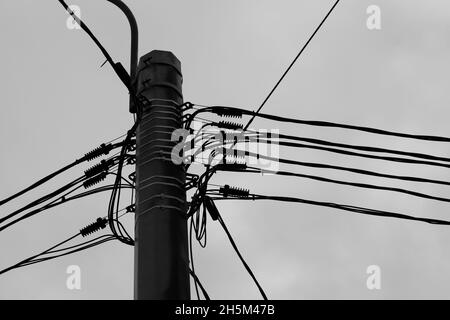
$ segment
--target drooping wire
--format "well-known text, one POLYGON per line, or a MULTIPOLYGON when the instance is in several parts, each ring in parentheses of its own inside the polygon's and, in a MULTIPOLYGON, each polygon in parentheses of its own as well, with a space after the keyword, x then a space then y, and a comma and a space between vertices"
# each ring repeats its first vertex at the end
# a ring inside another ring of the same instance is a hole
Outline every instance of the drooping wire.
POLYGON ((79 236, 81 234, 79 233, 40 253, 31 257, 25 259, 14 265, 4 269, 0 271, 0 275, 12 270, 22 267, 37 263, 39 263, 54 259, 71 254, 88 249, 112 240, 116 240, 116 238, 110 235, 104 235, 88 241, 81 243, 77 245, 62 249, 57 250, 53 250, 62 245, 79 236), (53 253, 60 253, 52 256, 47 256, 42 258, 38 258, 53 253))

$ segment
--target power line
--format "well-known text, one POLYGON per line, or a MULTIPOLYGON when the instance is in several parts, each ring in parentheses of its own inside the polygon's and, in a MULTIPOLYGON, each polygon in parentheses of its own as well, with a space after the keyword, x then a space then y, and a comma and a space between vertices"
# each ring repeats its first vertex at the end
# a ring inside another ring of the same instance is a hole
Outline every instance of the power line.
MULTIPOLYGON (((249 197, 244 198, 232 197, 225 198, 221 197, 212 197, 213 200, 251 200, 249 201, 258 200, 269 200, 285 202, 290 202, 301 203, 318 206, 325 207, 358 213, 368 215, 384 217, 388 217, 409 220, 418 221, 436 225, 450 225, 450 221, 426 218, 416 217, 394 212, 373 209, 349 205, 346 205, 329 202, 324 202, 305 199, 293 197, 277 196, 270 196, 254 194, 249 194, 249 197)), ((213 193, 212 193, 214 195, 218 195, 213 193)))
POLYGON ((22 190, 0 201, 0 206, 5 204, 18 197, 34 189, 52 179, 70 169, 84 162, 90 161, 102 155, 107 155, 112 150, 122 145, 119 143, 113 144, 111 143, 119 138, 117 138, 109 142, 105 143, 94 149, 85 154, 82 158, 78 159, 62 168, 48 175, 22 190))
POLYGON ((205 112, 231 111, 246 115, 259 117, 270 120, 281 122, 306 125, 311 126, 326 127, 360 131, 363 132, 381 135, 391 136, 410 139, 419 140, 438 142, 450 142, 450 138, 448 137, 429 135, 424 135, 404 133, 369 127, 364 126, 352 125, 326 121, 308 120, 284 117, 269 114, 261 113, 233 107, 215 106, 211 106, 195 111, 191 116, 195 116, 200 113, 205 112))
POLYGON ((131 84, 131 79, 129 75, 123 66, 120 62, 115 63, 112 58, 108 52, 87 26, 70 8, 65 2, 64 0, 58 0, 59 2, 64 8, 73 18, 80 26, 98 47, 119 78, 128 89, 130 93, 133 93, 134 91, 131 84))
POLYGON ((414 191, 400 188, 388 187, 371 184, 350 182, 348 181, 337 180, 324 177, 304 174, 288 172, 284 171, 277 171, 265 170, 249 167, 251 169, 257 169, 254 171, 243 171, 246 172, 250 172, 259 173, 264 172, 273 174, 277 175, 286 176, 296 177, 314 180, 324 182, 350 186, 369 189, 395 192, 432 200, 444 202, 450 202, 450 198, 446 198, 438 197, 414 191))
POLYGON ((289 159, 282 158, 278 158, 267 156, 263 154, 255 153, 248 151, 238 150, 234 150, 235 154, 233 155, 238 158, 243 158, 247 156, 273 161, 277 161, 285 164, 302 166, 314 168, 327 169, 349 172, 357 174, 372 176, 383 178, 405 181, 409 181, 423 183, 430 183, 447 185, 447 182, 441 180, 437 180, 418 177, 410 176, 406 176, 396 175, 361 169, 350 167, 332 165, 323 163, 311 162, 306 162, 289 159))
POLYGON ((406 158, 380 156, 369 154, 361 153, 326 147, 321 146, 304 144, 291 142, 281 141, 275 141, 266 139, 254 138, 248 138, 248 141, 255 141, 263 143, 272 143, 282 146, 297 148, 312 149, 324 151, 338 154, 347 155, 355 157, 366 158, 385 161, 410 164, 423 165, 433 166, 437 167, 450 168, 450 164, 431 161, 422 160, 418 160, 406 158))
POLYGON ((88 241, 81 243, 77 245, 62 249, 53 251, 53 250, 62 245, 79 236, 81 234, 79 233, 75 235, 42 252, 38 254, 31 257, 25 259, 14 265, 4 269, 0 271, 0 275, 12 270, 22 267, 37 263, 39 263, 54 259, 71 254, 85 250, 112 240, 116 240, 115 236, 108 235, 104 235, 88 241), (48 254, 60 252, 59 254, 38 259, 40 257, 48 254))
POLYGON ((348 149, 352 149, 369 152, 380 153, 387 153, 405 156, 415 158, 425 159, 429 160, 446 162, 450 162, 450 158, 446 157, 437 156, 423 153, 413 152, 399 150, 389 149, 377 147, 356 145, 347 144, 332 142, 331 141, 312 138, 289 135, 283 134, 279 134, 277 138, 283 139, 301 141, 309 143, 318 144, 336 147, 348 149))
POLYGON ((262 287, 259 283, 254 274, 241 254, 234 240, 225 223, 219 212, 217 210, 218 220, 219 222, 226 234, 232 246, 242 263, 249 274, 255 283, 262 296, 264 300, 268 300, 267 296, 264 291, 262 287))
POLYGON ((341 0, 337 0, 325 16, 321 22, 317 27, 313 33, 301 49, 297 55, 288 67, 272 89, 262 103, 249 121, 244 128, 245 131, 250 125, 256 116, 264 106, 290 70, 315 36, 320 29, 324 23, 328 18, 335 8, 340 1, 341 0))
MULTIPOLYGON (((74 188, 70 191, 46 205, 51 205, 59 201, 83 186, 86 188, 95 183, 94 181, 88 184, 82 182, 88 182, 90 178, 99 180, 107 175, 109 170, 113 170, 108 166, 114 164, 118 157, 114 156, 85 171, 85 175, 78 178, 52 192, 44 196, 5 216, 0 219, 1 224, 25 211, 41 204, 72 188, 74 188), (83 185, 79 184, 83 183, 83 185)), ((19 218, 0 227, 0 232, 22 220, 28 218, 37 213, 43 211, 41 208, 30 212, 19 218)))
MULTIPOLYGON (((66 197, 70 194, 76 191, 79 187, 75 189, 68 192, 62 196, 45 205, 41 207, 28 212, 24 215, 0 227, 0 232, 12 226, 19 222, 29 218, 37 214, 68 202, 71 201, 93 195, 95 194, 113 190, 114 185, 108 185, 91 190, 75 195, 71 197, 66 197)), ((121 188, 132 188, 126 185, 122 185, 121 188)))

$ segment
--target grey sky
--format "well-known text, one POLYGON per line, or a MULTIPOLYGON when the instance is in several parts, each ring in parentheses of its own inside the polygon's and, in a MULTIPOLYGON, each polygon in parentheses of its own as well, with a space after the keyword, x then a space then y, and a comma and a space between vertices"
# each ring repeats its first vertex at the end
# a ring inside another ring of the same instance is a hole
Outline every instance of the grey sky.
MULTIPOLYGON (((450 4, 443 0, 343 0, 264 109, 265 112, 305 119, 326 120, 406 132, 450 136, 448 75, 450 71, 450 4), (382 31, 369 31, 366 27, 366 8, 372 4, 380 5, 382 12, 382 31)), ((264 202, 229 202, 217 204, 240 249, 271 299, 332 298, 390 299, 397 298, 450 298, 449 228, 412 222, 363 216, 301 205, 264 202), (366 267, 373 264, 380 265, 382 273, 382 290, 372 292, 366 288, 366 267)), ((132 125, 127 93, 108 65, 99 70, 104 58, 83 31, 66 29, 67 16, 57 1, 0 1, 1 64, 0 159, 1 199, 76 158, 103 142, 119 136, 132 125)), ((128 0, 128 4, 136 15, 140 30, 140 56, 154 49, 173 51, 182 62, 185 100, 203 104, 233 105, 253 110, 257 107, 330 7, 334 1, 293 0, 151 1, 128 0)), ((13 271, 0 277, 0 299, 131 299, 133 295, 133 248, 112 242, 75 255, 13 271), (82 272, 82 291, 71 291, 66 288, 66 267, 73 264, 80 265, 82 272)), ((249 188, 256 193, 294 196, 370 207, 435 218, 450 218, 447 205, 391 193, 330 185, 293 178, 264 176, 218 175, 212 183, 226 183, 249 188)), ((6 267, 68 237, 97 218, 106 214, 108 193, 58 207, 0 233, 0 268, 6 267)), ((206 249, 196 248, 196 267, 199 276, 213 298, 259 299, 257 290, 237 258, 219 226, 210 221, 208 228, 208 245, 206 249)), ((68 3, 80 6, 82 17, 114 57, 127 67, 129 62, 129 28, 121 12, 105 1, 76 0, 68 3)), ((450 156, 447 144, 414 142, 329 129, 317 129, 256 120, 252 127, 279 128, 281 132, 323 138, 339 142, 371 145, 450 156)), ((414 175, 448 180, 450 176, 445 170, 411 165, 396 166, 382 161, 362 160, 299 149, 294 151, 282 149, 282 156, 393 173, 414 175)), ((292 171, 364 182, 405 187, 447 197, 447 188, 413 183, 403 184, 385 180, 327 171, 290 167, 292 171)), ((81 174, 86 166, 74 170, 37 192, 0 209, 1 217, 36 196, 81 174)), ((126 224, 133 230, 131 215, 126 224)))

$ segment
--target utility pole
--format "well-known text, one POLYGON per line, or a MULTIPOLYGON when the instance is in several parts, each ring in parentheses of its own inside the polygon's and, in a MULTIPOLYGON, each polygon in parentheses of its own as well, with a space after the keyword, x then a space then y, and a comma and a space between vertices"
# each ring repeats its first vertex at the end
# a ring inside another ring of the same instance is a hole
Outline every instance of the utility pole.
POLYGON ((154 50, 140 58, 136 79, 137 96, 146 97, 142 113, 142 117, 136 133, 136 204, 135 227, 135 299, 169 300, 190 300, 190 289, 186 211, 185 170, 183 166, 174 164, 171 159, 171 150, 179 142, 171 140, 173 130, 182 128, 182 112, 179 106, 183 103, 181 63, 171 52, 154 50))

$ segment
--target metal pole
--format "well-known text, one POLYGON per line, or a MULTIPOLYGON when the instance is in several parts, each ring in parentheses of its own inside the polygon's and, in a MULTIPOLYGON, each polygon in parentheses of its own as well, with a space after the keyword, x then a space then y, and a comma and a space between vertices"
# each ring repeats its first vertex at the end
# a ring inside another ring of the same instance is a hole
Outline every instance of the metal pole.
MULTIPOLYGON (((127 5, 120 0, 107 0, 118 7, 126 16, 129 22, 131 31, 131 42, 130 65, 130 75, 133 87, 135 84, 135 78, 137 70, 138 50, 138 28, 136 20, 133 14, 127 5)), ((132 114, 136 112, 136 107, 135 107, 131 97, 130 98, 129 110, 132 114)))
POLYGON ((173 130, 182 127, 181 110, 180 106, 183 102, 181 65, 178 59, 170 52, 154 50, 140 59, 137 76, 137 94, 144 97, 147 102, 144 106, 140 123, 137 129, 136 170, 136 205, 135 228, 135 299, 174 300, 190 300, 190 290, 188 256, 188 242, 186 210, 185 173, 184 165, 175 165, 171 159, 171 151, 178 141, 171 141, 173 130))

